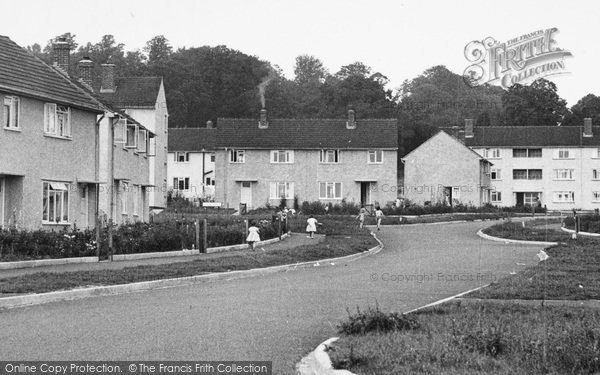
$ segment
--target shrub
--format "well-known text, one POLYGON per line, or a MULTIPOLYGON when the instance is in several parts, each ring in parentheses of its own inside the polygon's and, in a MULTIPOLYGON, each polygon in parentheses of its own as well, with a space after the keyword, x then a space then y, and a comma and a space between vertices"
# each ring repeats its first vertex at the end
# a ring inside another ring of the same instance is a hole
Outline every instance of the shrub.
POLYGON ((420 328, 420 324, 416 319, 403 314, 393 313, 382 313, 377 305, 374 309, 370 307, 365 312, 361 312, 357 307, 357 313, 352 316, 348 310, 348 319, 338 326, 338 332, 350 335, 364 335, 365 333, 372 332, 384 333, 393 331, 414 330, 420 328))

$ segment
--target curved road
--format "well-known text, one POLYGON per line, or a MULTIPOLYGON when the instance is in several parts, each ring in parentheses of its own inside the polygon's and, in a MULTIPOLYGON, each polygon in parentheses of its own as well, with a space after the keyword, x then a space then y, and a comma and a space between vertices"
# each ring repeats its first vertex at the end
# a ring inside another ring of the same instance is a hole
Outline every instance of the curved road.
POLYGON ((495 280, 536 262, 535 254, 541 247, 490 242, 475 236, 477 230, 490 223, 470 223, 384 227, 378 236, 386 246, 379 254, 349 263, 324 266, 234 280, 198 284, 144 292, 55 303, 25 308, 0 311, 0 352, 5 360, 273 360, 273 374, 293 374, 295 364, 322 341, 336 334, 336 325, 347 316, 347 310, 377 305, 384 311, 405 311, 483 285, 495 280))

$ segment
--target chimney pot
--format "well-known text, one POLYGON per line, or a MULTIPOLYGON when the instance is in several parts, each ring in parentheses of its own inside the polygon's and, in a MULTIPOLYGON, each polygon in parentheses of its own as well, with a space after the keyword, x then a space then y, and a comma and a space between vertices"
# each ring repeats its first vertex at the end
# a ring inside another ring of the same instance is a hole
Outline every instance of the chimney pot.
POLYGON ((213 122, 210 120, 209 119, 206 123, 206 128, 212 129, 213 127, 213 122))
POLYGON ((593 136, 592 123, 592 118, 584 118, 584 129, 583 136, 586 137, 591 137, 593 136))
POLYGON ((66 40, 66 38, 62 37, 57 40, 57 41, 53 43, 53 65, 59 68, 66 74, 68 74, 70 62, 70 44, 66 40))
POLYGON ((346 124, 347 129, 355 129, 356 127, 355 112, 353 109, 349 109, 348 112, 348 120, 346 124))
POLYGON ((116 91, 115 80, 115 65, 110 63, 106 63, 101 65, 102 79, 100 93, 113 93, 116 91))
POLYGON ((268 128, 268 124, 267 111, 265 108, 262 108, 260 112, 259 128, 268 128))
POLYGON ((473 138, 474 136, 474 130, 473 119, 465 119, 465 138, 473 138))

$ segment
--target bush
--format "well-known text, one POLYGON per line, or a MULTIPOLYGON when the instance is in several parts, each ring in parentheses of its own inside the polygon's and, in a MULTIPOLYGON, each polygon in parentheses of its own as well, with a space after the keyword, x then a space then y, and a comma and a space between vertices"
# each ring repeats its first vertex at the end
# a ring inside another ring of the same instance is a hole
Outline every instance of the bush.
POLYGON ((348 319, 338 326, 338 332, 343 334, 352 335, 363 335, 369 332, 374 332, 383 333, 395 331, 412 330, 420 328, 420 324, 415 318, 409 317, 403 314, 393 313, 382 313, 377 305, 374 309, 369 307, 366 312, 361 312, 357 307, 357 313, 352 316, 348 310, 348 319))

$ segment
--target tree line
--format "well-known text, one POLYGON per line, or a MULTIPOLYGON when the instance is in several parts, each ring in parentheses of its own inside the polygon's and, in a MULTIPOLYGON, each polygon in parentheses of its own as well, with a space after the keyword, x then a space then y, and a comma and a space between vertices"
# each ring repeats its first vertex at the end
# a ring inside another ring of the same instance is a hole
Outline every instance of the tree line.
POLYGON ((286 78, 279 66, 225 46, 208 46, 173 49, 169 41, 161 34, 148 41, 142 50, 128 51, 110 35, 103 36, 99 42, 78 45, 75 34, 66 33, 48 41, 43 49, 38 43, 26 48, 45 61, 51 62, 52 43, 62 36, 71 44, 71 71, 77 73, 76 63, 84 57, 89 57, 96 65, 94 80, 98 85, 100 65, 107 62, 115 63, 117 76, 163 76, 170 115, 170 127, 203 127, 208 120, 215 122, 218 117, 257 117, 261 107, 267 106, 270 116, 288 118, 344 118, 349 108, 354 108, 357 118, 397 118, 399 122, 400 155, 405 155, 443 127, 462 126, 466 118, 474 118, 476 126, 565 126, 582 125, 584 117, 592 117, 595 124, 600 124, 600 97, 589 93, 569 109, 565 100, 558 95, 556 84, 542 78, 529 85, 516 84, 506 90, 496 86, 485 85, 473 87, 465 82, 464 78, 442 66, 434 66, 413 79, 404 81, 398 89, 390 90, 387 76, 360 62, 352 62, 332 74, 317 57, 306 55, 297 56, 293 79, 286 78))

